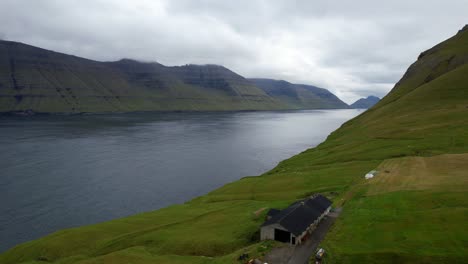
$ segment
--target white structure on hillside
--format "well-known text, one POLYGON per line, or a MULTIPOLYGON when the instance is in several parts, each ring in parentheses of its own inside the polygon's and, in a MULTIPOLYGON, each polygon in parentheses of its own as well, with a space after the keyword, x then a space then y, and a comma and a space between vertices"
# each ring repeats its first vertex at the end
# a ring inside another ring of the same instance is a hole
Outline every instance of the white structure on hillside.
POLYGON ((377 175, 378 172, 375 170, 373 170, 369 172, 365 175, 365 179, 370 179, 377 175))

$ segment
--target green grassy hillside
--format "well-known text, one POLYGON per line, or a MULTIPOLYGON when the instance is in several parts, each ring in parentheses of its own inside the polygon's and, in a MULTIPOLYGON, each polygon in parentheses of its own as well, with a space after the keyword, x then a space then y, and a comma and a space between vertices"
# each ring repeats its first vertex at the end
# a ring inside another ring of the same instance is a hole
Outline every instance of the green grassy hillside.
POLYGON ((178 67, 168 67, 155 63, 144 63, 131 60, 104 63, 50 51, 15 42, 0 41, 0 112, 7 112, 31 110, 35 112, 58 113, 151 111, 260 110, 285 109, 286 105, 272 98, 241 76, 223 67, 214 65, 189 65, 178 67))
POLYGON ((281 80, 264 79, 256 78, 252 78, 251 81, 270 96, 280 101, 285 103, 293 109, 320 109, 318 108, 327 109, 345 109, 350 107, 329 91, 325 89, 309 85, 299 84, 294 84, 281 80))
POLYGON ((468 232, 465 227, 468 215, 466 196, 466 191, 468 187, 468 154, 446 154, 429 157, 407 157, 384 160, 377 168, 380 172, 375 178, 353 186, 354 197, 347 202, 342 218, 338 221, 322 246, 329 252, 327 262, 337 263, 465 263, 468 258, 467 246, 468 242, 468 232))
POLYGON ((321 192, 333 199, 336 206, 343 206, 343 212, 322 244, 327 250, 327 263, 465 263, 468 259, 468 235, 466 227, 468 220, 467 182, 468 124, 468 30, 463 30, 452 38, 425 52, 409 70, 388 96, 366 112, 348 122, 331 134, 324 143, 282 162, 274 169, 258 177, 246 177, 184 204, 99 224, 60 231, 40 239, 22 244, 0 255, 0 263, 42 263, 46 261, 57 263, 237 263, 238 254, 246 252, 260 257, 276 243, 258 242, 258 231, 268 208, 281 208, 293 201, 315 192, 321 192), (364 181, 364 173, 377 168, 381 172, 374 180, 364 181))

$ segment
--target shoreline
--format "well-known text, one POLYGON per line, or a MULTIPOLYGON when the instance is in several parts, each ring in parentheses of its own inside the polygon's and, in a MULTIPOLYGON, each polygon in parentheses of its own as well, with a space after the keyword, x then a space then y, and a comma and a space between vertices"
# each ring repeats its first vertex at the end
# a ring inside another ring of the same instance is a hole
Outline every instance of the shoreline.
POLYGON ((280 109, 258 110, 199 110, 162 110, 140 111, 120 111, 98 112, 37 112, 32 110, 16 111, 12 111, 0 112, 0 116, 15 116, 19 117, 38 116, 69 116, 92 115, 99 115, 122 114, 162 114, 185 113, 224 113, 265 112, 286 112, 291 111, 314 110, 353 110, 351 109, 360 110, 367 110, 364 108, 303 108, 301 109, 280 109))

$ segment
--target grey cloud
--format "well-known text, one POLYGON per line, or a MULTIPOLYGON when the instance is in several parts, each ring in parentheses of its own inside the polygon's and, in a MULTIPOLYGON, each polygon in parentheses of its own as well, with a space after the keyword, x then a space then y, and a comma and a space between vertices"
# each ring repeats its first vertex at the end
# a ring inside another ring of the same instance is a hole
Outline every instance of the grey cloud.
POLYGON ((173 65, 189 63, 208 63, 221 64, 247 77, 266 77, 310 84, 327 88, 347 102, 352 102, 361 97, 373 94, 381 97, 388 92, 420 52, 451 36, 466 23, 466 11, 468 7, 466 0, 435 1, 426 0, 402 1, 375 1, 371 0, 337 1, 280 0, 276 1, 258 0, 221 1, 217 0, 162 0, 158 1, 144 0, 127 1, 121 0, 43 1, 3 0, 0 4, 0 31, 11 40, 19 41, 45 48, 98 60, 114 60, 124 57, 173 65))

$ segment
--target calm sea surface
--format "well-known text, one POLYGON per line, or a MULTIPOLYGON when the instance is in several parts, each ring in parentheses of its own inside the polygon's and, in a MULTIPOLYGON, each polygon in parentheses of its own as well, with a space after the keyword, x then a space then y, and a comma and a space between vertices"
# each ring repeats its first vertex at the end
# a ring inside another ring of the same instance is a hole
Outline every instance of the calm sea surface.
POLYGON ((244 176, 258 175, 272 168, 280 161, 316 145, 325 139, 327 135, 347 120, 359 114, 362 110, 312 110, 306 111, 271 112, 205 113, 137 114, 34 117, 23 118, 13 117, 0 117, 0 252, 22 242, 37 238, 60 229, 100 222, 184 202, 244 176))

